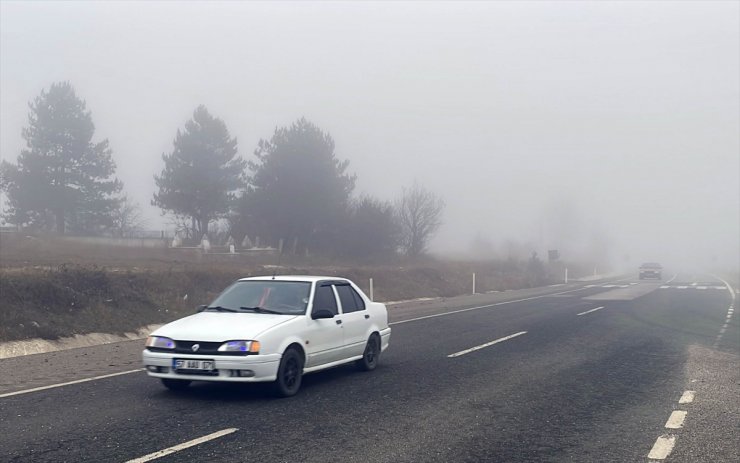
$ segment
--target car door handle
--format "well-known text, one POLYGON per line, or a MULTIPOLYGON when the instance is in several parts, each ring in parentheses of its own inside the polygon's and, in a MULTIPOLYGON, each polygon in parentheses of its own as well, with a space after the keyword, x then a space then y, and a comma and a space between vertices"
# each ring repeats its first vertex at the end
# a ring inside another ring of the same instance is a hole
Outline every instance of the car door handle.
POLYGON ((336 322, 335 323, 338 325, 342 324, 342 320, 338 319, 334 321, 336 322))
POLYGON ((365 314, 364 317, 365 319, 369 319, 371 317, 367 314, 365 314))

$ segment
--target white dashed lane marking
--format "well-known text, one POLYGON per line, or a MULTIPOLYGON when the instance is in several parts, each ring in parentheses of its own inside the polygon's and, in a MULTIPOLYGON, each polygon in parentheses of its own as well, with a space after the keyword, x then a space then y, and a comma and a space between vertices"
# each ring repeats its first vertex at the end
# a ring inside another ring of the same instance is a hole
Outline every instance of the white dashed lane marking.
POLYGON ((653 447, 648 455, 648 458, 662 460, 666 458, 672 451, 676 441, 676 436, 668 434, 664 434, 657 439, 653 447))
POLYGON ((155 452, 138 458, 127 461, 126 463, 143 463, 157 459, 194 446, 236 432, 239 428, 228 428, 202 437, 155 452))
POLYGON ((448 355, 448 358, 453 358, 461 356, 493 345, 498 343, 503 342, 527 333, 527 331, 522 331, 490 342, 483 344, 461 351, 448 355))
POLYGON ((594 312, 599 310, 604 309, 604 306, 601 306, 596 308, 580 313, 578 313, 577 316, 579 316, 594 312))
POLYGON ((659 289, 683 289, 706 290, 726 290, 726 286, 713 285, 715 286, 703 285, 699 286, 691 285, 674 285, 664 284, 659 287, 659 289))
POLYGON ((695 395, 695 391, 690 391, 686 390, 683 394, 679 400, 679 404, 683 404, 692 403, 695 395))
POLYGON ((677 410, 672 412, 667 422, 666 421, 665 427, 669 429, 678 429, 682 428, 688 411, 677 410))
MULTIPOLYGON (((676 443, 677 435, 671 434, 664 434, 658 438, 647 457, 652 460, 663 460, 669 456, 673 449, 676 443)), ((679 429, 683 427, 687 415, 687 411, 679 410, 674 410, 671 414, 665 424, 665 428, 670 429, 679 429)), ((695 395, 695 391, 686 390, 682 395, 678 402, 680 404, 688 404, 693 402, 695 395)))
POLYGON ((713 345, 713 348, 718 348, 726 331, 728 330, 729 324, 734 313, 735 304, 736 300, 735 289, 726 281, 718 277, 715 277, 721 280, 725 284, 724 289, 728 290, 730 294, 731 298, 731 303, 727 311, 727 314, 723 324, 721 327, 713 345))

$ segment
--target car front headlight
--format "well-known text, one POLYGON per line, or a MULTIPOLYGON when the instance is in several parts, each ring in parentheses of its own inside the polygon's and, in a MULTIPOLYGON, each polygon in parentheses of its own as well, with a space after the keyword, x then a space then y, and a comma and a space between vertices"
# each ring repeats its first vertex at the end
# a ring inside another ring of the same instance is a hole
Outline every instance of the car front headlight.
POLYGON ((247 340, 235 340, 229 341, 223 343, 218 349, 219 352, 231 352, 247 354, 246 353, 258 354, 260 349, 260 345, 259 341, 247 340))
POLYGON ((166 337, 154 336, 149 336, 146 341, 146 347, 158 348, 161 349, 175 349, 175 342, 171 339, 166 337))

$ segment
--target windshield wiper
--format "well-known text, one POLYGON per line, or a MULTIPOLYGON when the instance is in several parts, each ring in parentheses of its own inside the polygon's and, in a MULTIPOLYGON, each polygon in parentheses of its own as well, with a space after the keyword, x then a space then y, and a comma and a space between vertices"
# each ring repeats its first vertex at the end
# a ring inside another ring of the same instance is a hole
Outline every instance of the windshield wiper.
POLYGON ((263 308, 263 307, 256 306, 254 307, 240 307, 240 310, 248 310, 253 311, 258 313, 279 314, 284 314, 284 313, 263 308))
POLYGON ((206 310, 213 310, 221 312, 237 312, 237 310, 230 308, 219 306, 210 306, 203 309, 206 310))

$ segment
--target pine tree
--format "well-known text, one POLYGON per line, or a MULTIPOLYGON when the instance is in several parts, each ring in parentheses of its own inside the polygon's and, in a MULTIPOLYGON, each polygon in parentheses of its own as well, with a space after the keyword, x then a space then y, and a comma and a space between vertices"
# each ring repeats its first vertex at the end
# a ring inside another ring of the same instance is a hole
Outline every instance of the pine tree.
POLYGON ((111 225, 111 216, 120 200, 117 196, 123 185, 114 176, 116 167, 107 140, 92 143, 95 128, 85 102, 78 97, 69 81, 53 84, 30 103, 29 123, 22 134, 27 146, 20 154, 16 164, 5 161, 0 166, 0 186, 7 193, 8 203, 4 216, 8 222, 27 228, 43 231, 56 231, 59 235, 69 231, 82 234, 99 233, 111 225))
POLYGON ((302 117, 289 127, 277 128, 270 140, 261 140, 255 152, 257 161, 248 163, 251 173, 249 190, 240 202, 239 212, 242 223, 251 221, 253 233, 271 239, 275 245, 282 238, 286 244, 296 242, 301 249, 306 246, 322 250, 333 247, 334 237, 342 227, 341 221, 345 218, 356 176, 345 173, 350 162, 337 159, 334 151, 335 145, 330 135, 302 117))
POLYGON ((165 166, 161 174, 154 177, 159 190, 154 196, 152 204, 179 217, 186 217, 190 219, 194 237, 198 239, 208 232, 209 222, 224 216, 229 210, 237 192, 246 186, 245 172, 246 162, 237 156, 237 140, 230 137, 227 127, 223 121, 210 115, 205 106, 199 106, 194 112, 192 119, 186 123, 184 132, 177 132, 172 153, 162 155, 165 166))

